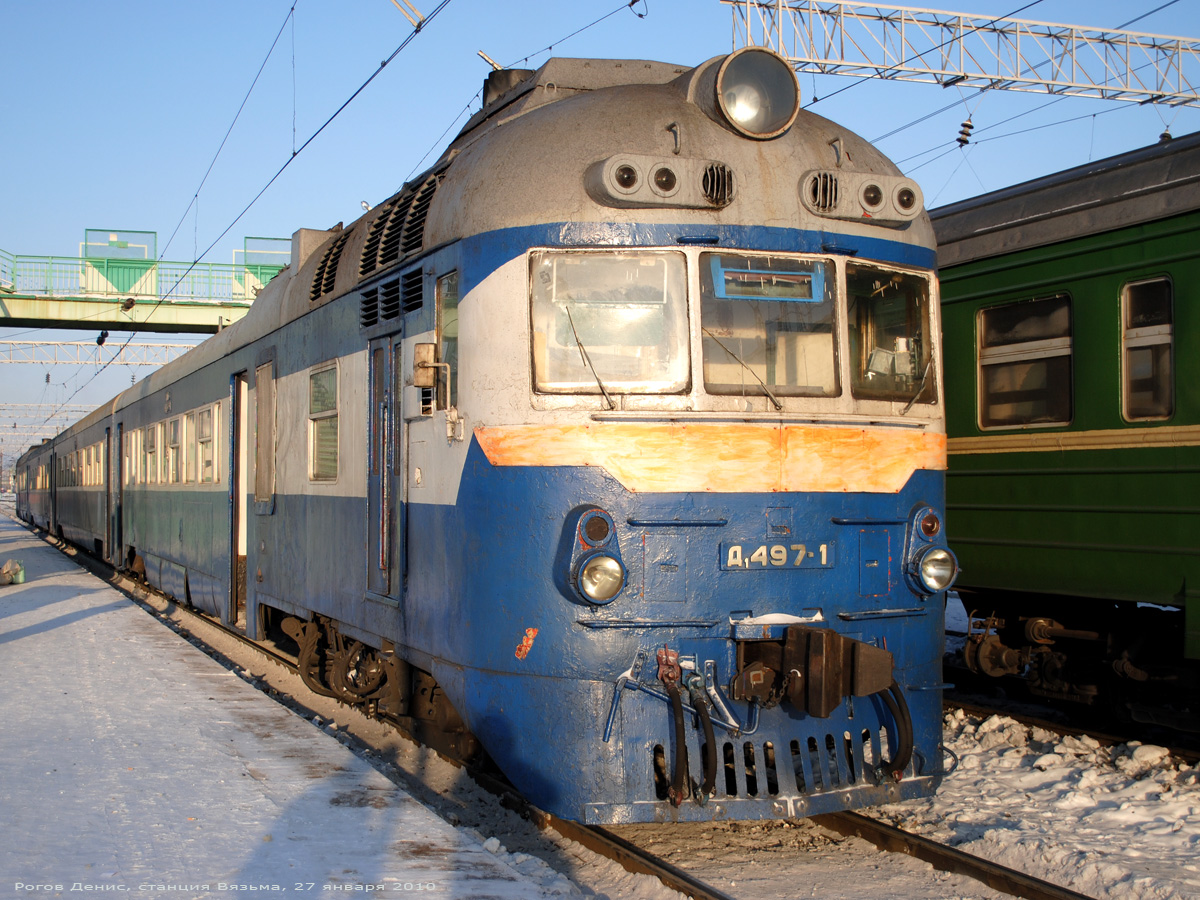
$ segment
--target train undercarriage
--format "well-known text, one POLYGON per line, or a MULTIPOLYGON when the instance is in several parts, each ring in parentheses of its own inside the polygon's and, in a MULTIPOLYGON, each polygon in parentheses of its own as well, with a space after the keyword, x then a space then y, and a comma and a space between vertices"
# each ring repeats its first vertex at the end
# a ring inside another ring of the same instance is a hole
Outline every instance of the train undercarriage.
MULTIPOLYGON (((386 641, 381 650, 344 635, 331 618, 315 615, 308 621, 267 606, 260 606, 260 633, 264 636, 261 642, 274 652, 296 664, 298 674, 307 688, 317 695, 334 698, 373 717, 390 721, 421 743, 452 758, 469 762, 481 756, 479 740, 471 733, 432 675, 402 659, 386 641)), ((138 582, 147 583, 145 566, 136 549, 130 546, 122 573, 138 582)), ((188 596, 181 602, 195 610, 188 596)))
POLYGON ((1200 732, 1200 709, 1195 702, 1200 685, 1200 663, 1183 657, 1184 614, 1181 609, 1144 604, 963 590, 959 593, 968 615, 968 634, 963 649, 963 662, 972 673, 993 678, 1019 678, 1032 695, 1050 701, 1084 705, 1113 714, 1120 719, 1183 731, 1200 732))

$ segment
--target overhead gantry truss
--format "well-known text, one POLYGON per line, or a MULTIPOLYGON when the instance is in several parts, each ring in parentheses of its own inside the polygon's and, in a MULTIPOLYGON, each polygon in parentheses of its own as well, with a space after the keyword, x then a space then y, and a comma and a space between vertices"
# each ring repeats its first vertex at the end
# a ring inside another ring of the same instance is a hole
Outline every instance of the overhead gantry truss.
POLYGON ((779 52, 800 72, 847 75, 979 88, 1021 91, 1170 105, 1200 106, 1200 41, 1187 38, 1014 19, 996 18, 909 7, 868 5, 844 0, 720 0, 732 8, 735 46, 763 46, 779 52))
POLYGON ((109 347, 101 346, 94 342, 82 342, 0 341, 0 363, 102 365, 151 366, 161 366, 193 348, 194 344, 141 343, 124 345, 115 341, 109 347))

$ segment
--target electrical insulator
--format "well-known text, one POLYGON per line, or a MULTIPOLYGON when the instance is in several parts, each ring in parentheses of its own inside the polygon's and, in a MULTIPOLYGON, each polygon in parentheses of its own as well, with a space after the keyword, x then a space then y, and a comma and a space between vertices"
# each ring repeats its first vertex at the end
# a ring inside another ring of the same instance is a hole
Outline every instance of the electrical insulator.
POLYGON ((972 120, 969 118, 962 123, 957 141, 961 147, 965 147, 969 142, 973 126, 972 120))

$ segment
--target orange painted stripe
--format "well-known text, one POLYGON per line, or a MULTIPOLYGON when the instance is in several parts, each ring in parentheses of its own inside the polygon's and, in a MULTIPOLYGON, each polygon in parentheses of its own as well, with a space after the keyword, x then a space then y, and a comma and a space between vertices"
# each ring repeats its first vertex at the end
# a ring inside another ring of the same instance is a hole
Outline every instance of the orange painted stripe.
POLYGON ((846 492, 897 493, 917 469, 938 470, 946 469, 946 435, 903 429, 764 424, 593 423, 584 425, 478 427, 474 433, 490 463, 497 466, 595 466, 603 469, 631 492, 846 492))

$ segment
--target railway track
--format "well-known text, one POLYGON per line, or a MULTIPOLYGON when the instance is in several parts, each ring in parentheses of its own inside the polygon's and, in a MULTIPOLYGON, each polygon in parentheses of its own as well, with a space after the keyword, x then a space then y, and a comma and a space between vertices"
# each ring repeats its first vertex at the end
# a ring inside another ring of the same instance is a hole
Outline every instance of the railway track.
MULTIPOLYGON (((43 538, 185 637, 307 718, 331 720, 330 705, 345 712, 347 708, 330 699, 313 697, 296 690, 261 664, 267 660, 300 684, 296 661, 228 630, 200 612, 180 604, 115 571, 65 543, 44 534, 43 538)), ((902 853, 919 859, 939 870, 965 876, 1004 893, 1030 900, 1089 900, 1085 895, 921 837, 861 814, 846 812, 811 817, 814 823, 838 835, 863 839, 887 853, 902 853)), ((734 900, 738 899, 606 828, 584 825, 554 817, 527 803, 504 782, 488 773, 467 769, 460 762, 437 753, 438 759, 469 773, 475 783, 498 798, 501 804, 544 832, 550 830, 621 866, 628 872, 652 876, 666 886, 696 900, 734 900)), ((434 786, 422 791, 421 771, 396 767, 403 775, 404 786, 428 802, 436 796, 443 801, 434 805, 455 825, 460 815, 446 808, 456 806, 434 786)), ((350 729, 367 757, 386 758, 389 754, 377 731, 350 729)), ((464 815, 468 812, 464 804, 456 805, 464 815)))

